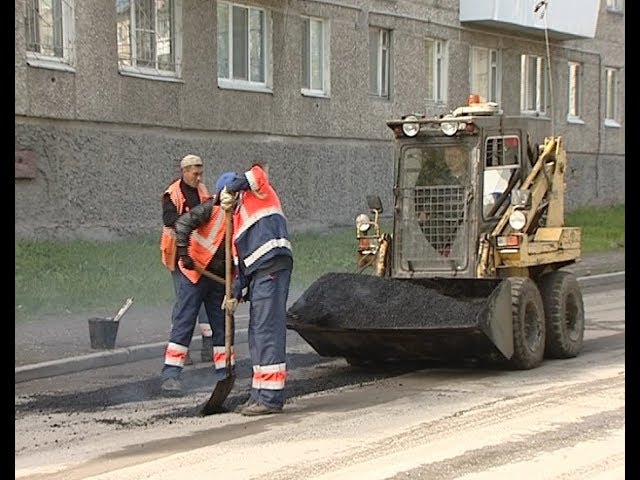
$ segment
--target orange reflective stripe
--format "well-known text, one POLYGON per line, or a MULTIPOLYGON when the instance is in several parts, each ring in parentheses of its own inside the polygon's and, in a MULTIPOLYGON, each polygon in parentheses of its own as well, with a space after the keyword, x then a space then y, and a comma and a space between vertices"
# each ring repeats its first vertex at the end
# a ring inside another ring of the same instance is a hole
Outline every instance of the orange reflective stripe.
POLYGON ((272 215, 284 215, 279 197, 273 188, 269 183, 266 173, 262 168, 255 166, 250 170, 244 173, 250 185, 250 190, 242 192, 242 199, 238 211, 234 217, 234 239, 239 237, 254 224, 262 218, 272 215))
POLYGON ((285 363, 262 366, 253 366, 252 388, 274 390, 280 390, 284 388, 287 375, 285 363))
MULTIPOLYGON (((225 347, 214 346, 213 351, 213 356, 214 364, 216 369, 222 369, 226 367, 226 351, 225 347)), ((235 365, 235 353, 233 345, 231 347, 231 366, 235 365)))
MULTIPOLYGON (((206 268, 223 241, 225 232, 224 211, 218 206, 214 206, 212 212, 212 217, 205 223, 192 232, 190 239, 189 252, 190 257, 197 263, 206 268)), ((202 275, 195 270, 187 270, 181 267, 181 271, 187 276, 192 283, 197 283, 202 275)))
POLYGON ((165 359, 164 363, 168 365, 183 367, 185 362, 188 350, 188 347, 183 346, 169 341, 165 353, 165 359))

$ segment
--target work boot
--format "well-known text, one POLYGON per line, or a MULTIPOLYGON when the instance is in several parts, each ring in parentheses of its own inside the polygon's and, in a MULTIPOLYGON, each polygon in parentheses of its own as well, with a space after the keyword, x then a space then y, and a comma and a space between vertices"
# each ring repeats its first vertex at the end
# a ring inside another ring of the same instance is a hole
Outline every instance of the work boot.
POLYGON ((188 352, 187 353, 185 357, 184 366, 189 366, 194 365, 194 363, 188 352))
POLYGON ((251 398, 250 398, 244 403, 239 405, 234 409, 234 413, 242 413, 243 409, 251 405, 253 405, 257 402, 251 398))
POLYGON ((272 414, 281 413, 282 411, 282 407, 269 407, 265 405, 256 402, 247 406, 241 410, 240 414, 244 416, 256 416, 272 414))
POLYGON ((176 377, 172 377, 167 379, 163 381, 161 387, 161 391, 164 396, 174 397, 181 396, 183 392, 182 389, 182 383, 180 379, 176 377))
POLYGON ((212 337, 202 336, 202 343, 201 358, 202 362, 213 362, 213 341, 212 337))

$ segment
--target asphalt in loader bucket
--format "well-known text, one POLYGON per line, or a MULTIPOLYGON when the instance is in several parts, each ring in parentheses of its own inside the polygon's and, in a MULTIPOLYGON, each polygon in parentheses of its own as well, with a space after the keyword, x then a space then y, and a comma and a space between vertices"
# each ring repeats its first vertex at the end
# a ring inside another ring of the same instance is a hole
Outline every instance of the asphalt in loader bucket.
POLYGON ((449 284, 441 279, 397 279, 350 273, 329 273, 321 277, 310 286, 287 311, 287 328, 296 331, 319 355, 327 357, 344 357, 352 364, 375 364, 392 361, 458 361, 462 358, 471 359, 509 359, 513 353, 513 338, 511 288, 509 280, 491 279, 469 279, 449 284))

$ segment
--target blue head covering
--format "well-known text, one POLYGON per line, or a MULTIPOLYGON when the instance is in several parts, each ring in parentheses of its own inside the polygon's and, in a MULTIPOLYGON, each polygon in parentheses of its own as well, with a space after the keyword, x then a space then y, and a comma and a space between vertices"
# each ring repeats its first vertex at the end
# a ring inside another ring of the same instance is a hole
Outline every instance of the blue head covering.
POLYGON ((219 196, 222 189, 232 183, 236 179, 238 178, 238 174, 235 172, 225 172, 220 176, 216 182, 216 191, 219 196))

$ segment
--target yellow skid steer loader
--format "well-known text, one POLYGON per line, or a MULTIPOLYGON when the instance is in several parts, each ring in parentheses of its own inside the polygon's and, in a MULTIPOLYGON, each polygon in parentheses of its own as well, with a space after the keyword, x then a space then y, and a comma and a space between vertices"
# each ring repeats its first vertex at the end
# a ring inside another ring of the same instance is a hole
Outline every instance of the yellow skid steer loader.
POLYGON ((369 213, 356 216, 357 270, 353 273, 329 273, 317 279, 288 310, 287 326, 307 341, 321 356, 344 357, 352 366, 402 361, 479 359, 499 362, 514 370, 535 368, 546 358, 570 358, 579 354, 583 346, 584 314, 582 294, 574 274, 561 268, 579 261, 581 250, 581 229, 564 226, 565 173, 568 161, 561 136, 546 136, 549 120, 504 115, 496 103, 477 103, 457 108, 450 114, 434 118, 412 115, 387 122, 395 138, 392 233, 383 232, 381 225, 382 204, 378 195, 368 197, 369 213))

